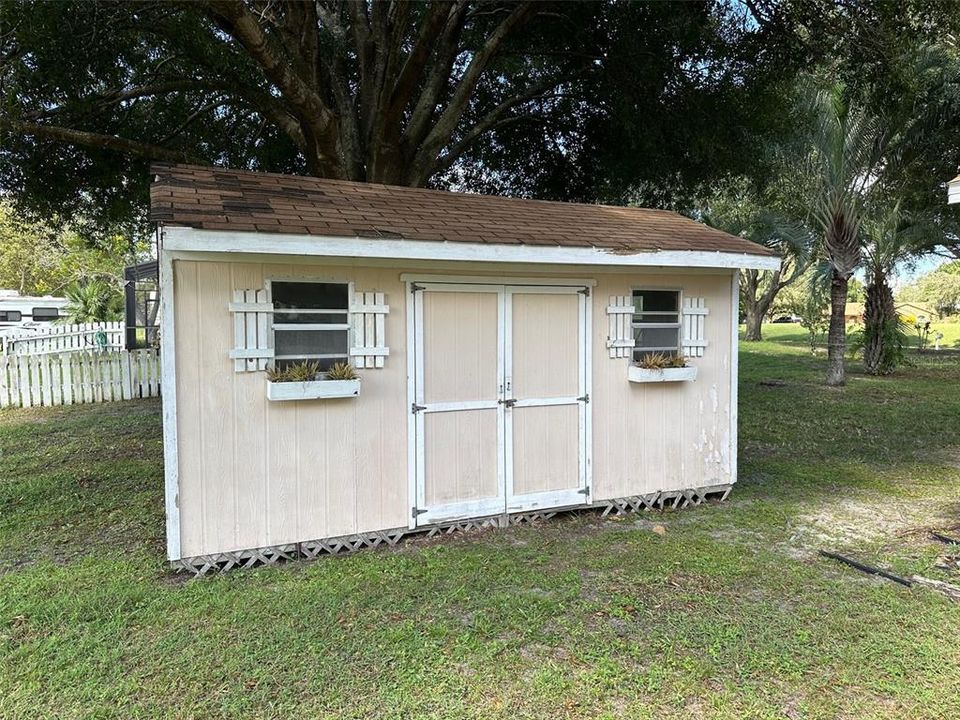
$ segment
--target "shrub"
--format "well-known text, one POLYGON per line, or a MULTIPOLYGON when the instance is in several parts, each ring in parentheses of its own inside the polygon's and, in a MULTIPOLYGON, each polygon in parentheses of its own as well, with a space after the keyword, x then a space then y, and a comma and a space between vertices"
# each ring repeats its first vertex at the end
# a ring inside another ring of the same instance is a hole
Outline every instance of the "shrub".
POLYGON ((676 355, 659 352, 654 353, 649 353, 641 357, 636 363, 640 367, 646 369, 653 369, 660 370, 668 368, 679 368, 686 367, 686 363, 685 358, 681 355, 676 355))
POLYGON ((271 367, 267 369, 267 377, 270 382, 303 382, 315 380, 320 372, 320 367, 318 362, 305 360, 300 362, 290 364, 282 368, 271 367))
POLYGON ((336 363, 327 371, 326 376, 328 380, 353 380, 359 378, 354 367, 348 363, 336 363))

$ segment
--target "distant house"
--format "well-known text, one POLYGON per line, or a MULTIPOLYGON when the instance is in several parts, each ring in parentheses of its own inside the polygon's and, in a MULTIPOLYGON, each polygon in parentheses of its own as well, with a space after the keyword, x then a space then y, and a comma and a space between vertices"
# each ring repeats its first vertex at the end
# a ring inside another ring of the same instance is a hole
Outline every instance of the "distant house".
MULTIPOLYGON (((920 303, 908 302, 901 302, 896 304, 896 310, 899 316, 910 318, 917 320, 934 320, 939 319, 938 313, 930 307, 920 303)), ((857 302, 847 302, 845 310, 845 323, 848 325, 859 325, 864 323, 865 303, 857 302)))
POLYGON ((910 316, 919 320, 934 320, 939 319, 939 315, 936 310, 924 304, 911 302, 901 302, 896 305, 897 314, 901 316, 910 316))
POLYGON ((857 324, 863 324, 865 307, 864 303, 858 302, 847 302, 844 317, 846 325, 857 324))
POLYGON ((948 183, 948 204, 953 204, 960 203, 960 176, 958 176, 948 183))

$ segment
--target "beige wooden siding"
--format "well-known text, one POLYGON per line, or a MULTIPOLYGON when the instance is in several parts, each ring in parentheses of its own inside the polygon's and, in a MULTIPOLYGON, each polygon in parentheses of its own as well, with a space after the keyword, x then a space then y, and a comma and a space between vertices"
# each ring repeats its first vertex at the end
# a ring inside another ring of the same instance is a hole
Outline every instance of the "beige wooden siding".
POLYGON ((404 311, 405 287, 396 271, 338 268, 301 264, 260 264, 175 261, 179 463, 182 555, 187 556, 270 545, 407 525, 406 419, 407 415, 404 311), (233 342, 231 318, 227 308, 234 288, 260 288, 267 279, 355 280, 357 287, 385 292, 392 311, 387 320, 387 342, 392 352, 385 368, 361 371, 362 391, 358 399, 270 403, 266 398, 264 373, 234 373, 228 355, 233 342))
POLYGON ((549 294, 515 293, 512 298, 512 340, 513 376, 512 396, 518 398, 542 398, 578 395, 579 351, 579 297, 574 294, 549 294))
POLYGON ((499 494, 497 449, 498 443, 497 410, 491 409, 426 414, 424 421, 425 427, 425 499, 427 507, 494 497, 499 494))
POLYGON ((556 406, 521 407, 513 409, 513 495, 573 489, 579 486, 579 408, 575 405, 555 405, 556 406))
MULTIPOLYGON (((174 264, 181 543, 184 557, 406 526, 409 520, 407 446, 406 287, 399 276, 417 267, 361 267, 300 259, 274 263, 239 263, 177 260, 174 264), (267 278, 354 281, 358 289, 384 291, 391 309, 385 323, 390 354, 383 369, 362 370, 362 394, 356 399, 292 402, 268 402, 263 373, 235 373, 229 355, 234 324, 227 308, 234 289, 262 287, 267 278)), ((592 268, 558 268, 553 273, 539 268, 461 265, 443 269, 455 275, 489 275, 509 284, 509 271, 520 277, 595 277, 599 283, 591 290, 593 455, 592 490, 595 500, 730 481, 730 274, 595 273, 592 268), (685 294, 705 298, 710 314, 705 325, 708 345, 703 357, 690 360, 700 368, 697 382, 638 385, 627 382, 627 360, 610 360, 606 346, 606 299, 638 287, 682 287, 685 294)), ((570 449, 552 446, 553 438, 545 429, 565 427, 570 419, 518 415, 519 432, 528 434, 543 456, 530 455, 515 472, 532 489, 546 477, 535 466, 548 466, 570 449)), ((495 337, 479 346, 480 357, 466 357, 457 338, 448 338, 449 349, 433 349, 463 377, 480 379, 475 391, 489 397, 491 380, 481 369, 496 368, 495 337)), ((477 428, 446 429, 460 438, 453 445, 462 463, 479 454, 495 423, 479 422, 477 428)), ((566 377, 564 370, 550 367, 551 358, 532 356, 529 392, 554 392, 553 377, 566 377)), ((475 466, 483 493, 494 470, 481 463, 475 466)), ((558 336, 531 323, 529 332, 540 332, 548 342, 575 342, 558 336)), ((441 493, 445 459, 432 469, 441 493)), ((437 398, 462 389, 437 385, 437 398)), ((473 301, 478 314, 492 300, 473 301)), ((446 412, 434 416, 441 425, 446 412)))
POLYGON ((593 410, 593 498, 598 499, 627 496, 642 493, 726 483, 732 478, 730 448, 731 274, 709 274, 657 276, 650 274, 624 276, 599 276, 593 299, 593 386, 591 395, 593 410), (699 368, 696 382, 634 384, 626 381, 628 359, 611 359, 605 346, 607 331, 606 299, 613 295, 628 295, 634 287, 682 289, 684 296, 703 297, 709 311, 704 328, 708 344, 703 357, 688 360, 699 368))
MULTIPOLYGON (((484 292, 426 292, 423 299, 424 311, 424 400, 429 403, 488 400, 496 400, 498 396, 498 301, 496 293, 484 292)), ((394 314, 390 319, 397 323, 397 318, 394 314)))

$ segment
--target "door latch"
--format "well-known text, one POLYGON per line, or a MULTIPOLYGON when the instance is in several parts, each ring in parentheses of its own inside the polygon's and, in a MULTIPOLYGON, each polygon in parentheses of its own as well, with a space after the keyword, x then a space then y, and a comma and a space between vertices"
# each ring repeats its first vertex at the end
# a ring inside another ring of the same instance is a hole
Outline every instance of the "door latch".
POLYGON ((498 404, 503 404, 506 408, 511 408, 518 402, 514 397, 509 399, 502 399, 498 400, 498 404))

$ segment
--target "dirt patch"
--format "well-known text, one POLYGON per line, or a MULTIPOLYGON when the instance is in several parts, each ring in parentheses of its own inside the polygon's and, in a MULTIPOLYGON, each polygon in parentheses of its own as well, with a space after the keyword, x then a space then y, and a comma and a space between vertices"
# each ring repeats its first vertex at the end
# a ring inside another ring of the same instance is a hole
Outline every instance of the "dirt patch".
POLYGON ((920 526, 945 526, 951 523, 949 511, 950 503, 944 503, 942 498, 932 498, 921 501, 892 503, 887 499, 847 497, 818 502, 816 507, 798 513, 793 522, 790 544, 803 548, 808 548, 836 545, 853 545, 872 542, 907 532, 920 526))

